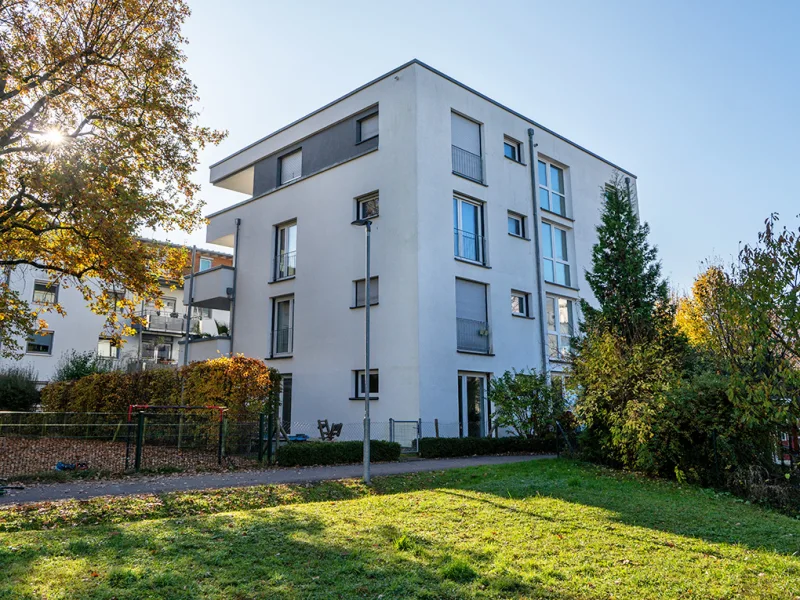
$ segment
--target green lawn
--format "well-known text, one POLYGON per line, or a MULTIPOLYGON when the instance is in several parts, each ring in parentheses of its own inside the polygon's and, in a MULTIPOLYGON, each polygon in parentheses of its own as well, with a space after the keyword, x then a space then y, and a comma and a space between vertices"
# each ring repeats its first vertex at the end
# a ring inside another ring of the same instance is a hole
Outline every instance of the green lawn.
POLYGON ((339 598, 759 598, 800 599, 800 521, 710 491, 646 480, 564 460, 544 460, 509 465, 378 479, 371 491, 354 482, 309 486, 280 486, 130 499, 100 499, 0 512, 0 598, 164 599, 339 598))

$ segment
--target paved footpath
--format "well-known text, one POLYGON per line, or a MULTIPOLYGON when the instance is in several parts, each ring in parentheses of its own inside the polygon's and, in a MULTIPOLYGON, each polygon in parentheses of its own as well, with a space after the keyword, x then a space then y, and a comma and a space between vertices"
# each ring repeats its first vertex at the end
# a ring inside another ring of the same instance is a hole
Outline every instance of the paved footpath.
MULTIPOLYGON (((74 499, 85 499, 102 496, 122 496, 142 494, 212 489, 286 483, 305 483, 332 480, 360 478, 363 472, 362 464, 333 466, 294 468, 281 468, 253 471, 134 477, 126 479, 94 481, 78 481, 63 483, 34 485, 23 490, 10 490, 8 494, 0 497, 0 505, 5 505, 74 499)), ((414 459, 397 462, 372 464, 371 469, 372 476, 379 476, 442 470, 466 467, 505 464, 555 457, 552 455, 518 455, 514 456, 489 456, 441 459, 414 459)))

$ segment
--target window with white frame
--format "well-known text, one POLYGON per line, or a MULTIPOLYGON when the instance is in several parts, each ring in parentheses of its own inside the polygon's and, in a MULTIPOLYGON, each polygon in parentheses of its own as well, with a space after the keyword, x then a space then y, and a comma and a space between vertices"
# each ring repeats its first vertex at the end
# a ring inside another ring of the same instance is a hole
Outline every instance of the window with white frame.
POLYGON ((276 227, 275 266, 274 271, 276 280, 282 279, 295 276, 296 272, 296 256, 297 222, 290 222, 276 227))
POLYGON ((357 210, 357 219, 371 219, 379 216, 379 194, 378 191, 356 198, 357 210))
POLYGON ((273 309, 272 356, 288 355, 292 353, 293 349, 294 296, 287 296, 273 299, 273 309))
POLYGON ((302 149, 301 149, 284 156, 280 158, 280 183, 282 185, 300 178, 302 173, 302 149))
POLYGON ((485 265, 485 245, 483 215, 483 205, 479 202, 460 197, 454 195, 453 202, 454 236, 454 250, 455 256, 480 263, 485 265))
POLYGON ((511 311, 513 315, 529 317, 529 295, 526 293, 512 290, 511 295, 511 311))
POLYGON ((27 339, 26 350, 27 354, 43 354, 52 355, 54 332, 50 331, 44 331, 32 335, 27 339))
POLYGON ((541 243, 542 247, 544 275, 545 281, 571 287, 571 282, 567 236, 567 231, 549 223, 544 222, 541 227, 542 237, 541 243))
POLYGON ((37 280, 34 284, 33 302, 39 304, 54 304, 57 302, 58 290, 59 286, 57 284, 46 281, 41 281, 37 280))
MULTIPOLYGON (((362 399, 366 397, 366 388, 367 382, 364 370, 354 371, 355 377, 355 397, 362 399)), ((379 394, 379 371, 376 369, 371 369, 369 377, 369 390, 371 399, 379 394)))
POLYGON ((508 233, 516 237, 526 238, 525 217, 516 213, 509 211, 508 214, 508 233))
POLYGON ((539 196, 541 208, 566 217, 566 196, 563 169, 547 162, 539 160, 538 164, 539 188, 539 196))
POLYGON ((358 121, 358 141, 362 142, 378 136, 379 132, 379 128, 378 113, 375 113, 364 118, 358 121))
POLYGON ((212 268, 213 262, 211 258, 205 257, 200 257, 198 271, 201 272, 212 268))
MULTIPOLYGON (((355 300, 354 307, 364 307, 365 305, 366 291, 365 278, 354 282, 355 300)), ((370 277, 370 305, 375 305, 379 303, 379 277, 370 277)))
POLYGON ((569 359, 570 341, 574 334, 574 301, 563 297, 547 296, 547 304, 548 354, 551 359, 569 359))
POLYGON ((504 139, 504 156, 516 162, 522 162, 522 144, 510 137, 506 136, 504 139))
POLYGON ((481 138, 481 127, 479 123, 453 112, 451 115, 452 171, 457 174, 479 182, 483 182, 481 138))

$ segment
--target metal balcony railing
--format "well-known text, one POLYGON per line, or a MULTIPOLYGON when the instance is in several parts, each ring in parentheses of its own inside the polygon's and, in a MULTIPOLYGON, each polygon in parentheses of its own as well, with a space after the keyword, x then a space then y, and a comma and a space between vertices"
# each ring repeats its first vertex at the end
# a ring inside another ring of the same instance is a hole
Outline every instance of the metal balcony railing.
POLYGON ((293 328, 282 328, 272 331, 272 356, 291 354, 293 350, 293 328))
POLYGON ((294 276, 296 272, 296 252, 289 252, 280 254, 275 257, 275 280, 294 276))
POLYGON ((185 329, 185 315, 167 310, 162 310, 158 311, 155 310, 151 311, 145 311, 140 315, 145 318, 143 325, 146 330, 167 332, 174 333, 182 333, 185 329))
POLYGON ((484 236, 454 228, 454 250, 455 256, 480 263, 485 265, 486 247, 486 242, 484 236))
POLYGON ((482 171, 482 157, 454 145, 452 147, 452 166, 453 172, 460 175, 481 183, 483 182, 482 171))
POLYGON ((457 349, 465 351, 489 354, 489 333, 488 322, 461 318, 457 318, 457 349))

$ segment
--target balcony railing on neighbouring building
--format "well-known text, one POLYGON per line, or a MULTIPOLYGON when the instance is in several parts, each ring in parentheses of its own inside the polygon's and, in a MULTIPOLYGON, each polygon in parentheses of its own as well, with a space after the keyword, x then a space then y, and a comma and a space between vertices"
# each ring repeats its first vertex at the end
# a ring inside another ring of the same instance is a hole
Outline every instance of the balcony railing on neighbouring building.
POLYGON ((144 319, 144 329, 152 331, 158 331, 174 333, 182 333, 185 329, 185 315, 179 313, 160 310, 162 311, 146 311, 141 315, 144 319))
POLYGON ((453 172, 460 175, 481 183, 483 182, 482 173, 482 156, 475 154, 454 145, 452 147, 452 158, 453 172))
POLYGON ((273 356, 291 354, 293 350, 293 328, 280 328, 272 332, 272 352, 273 356))
POLYGON ((457 229, 454 229, 454 252, 457 257, 485 264, 486 248, 485 237, 474 233, 457 229))
POLYGON ((488 322, 461 318, 457 318, 457 346, 458 350, 489 354, 489 335, 488 322))
POLYGON ((279 254, 275 257, 275 279, 280 279, 294 276, 296 272, 296 253, 295 251, 279 254))

